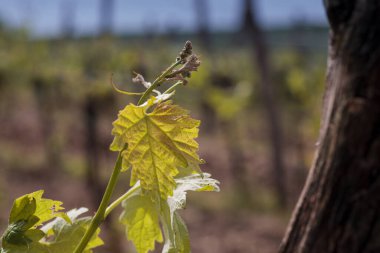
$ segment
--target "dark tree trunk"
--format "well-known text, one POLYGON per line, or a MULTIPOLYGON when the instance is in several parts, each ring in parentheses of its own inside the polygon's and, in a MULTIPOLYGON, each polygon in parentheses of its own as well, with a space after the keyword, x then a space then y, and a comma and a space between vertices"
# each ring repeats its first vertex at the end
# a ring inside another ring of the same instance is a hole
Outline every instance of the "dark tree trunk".
POLYGON ((233 168, 232 175, 234 182, 234 186, 236 190, 237 196, 234 198, 238 207, 251 208, 253 204, 252 199, 251 190, 249 186, 250 181, 248 177, 247 168, 243 150, 242 146, 240 142, 239 135, 237 131, 235 122, 227 121, 221 121, 220 124, 223 132, 223 136, 225 140, 228 153, 228 158, 231 168, 233 168))
MULTIPOLYGON (((209 11, 208 0, 193 0, 194 7, 197 24, 197 37, 203 48, 208 54, 211 62, 215 61, 213 53, 213 48, 209 26, 209 11)), ((204 119, 202 125, 202 129, 205 133, 210 134, 215 131, 217 124, 217 117, 215 109, 207 101, 209 96, 204 95, 200 103, 201 108, 202 112, 202 116, 204 119)), ((216 73, 212 72, 211 75, 211 85, 217 85, 213 80, 216 73)))
POLYGON ((211 44, 211 40, 209 28, 209 16, 208 1, 206 0, 194 0, 194 5, 197 23, 197 29, 198 37, 204 48, 204 49, 209 50, 208 51, 212 49, 211 44))
POLYGON ((69 39, 72 38, 75 32, 75 18, 74 20, 75 14, 75 6, 74 2, 70 0, 71 1, 64 1, 60 4, 62 4, 62 21, 61 19, 62 34, 63 38, 69 39))
MULTIPOLYGON (((86 184, 91 194, 93 207, 98 207, 104 192, 105 186, 102 180, 99 164, 102 153, 100 149, 101 140, 99 137, 99 129, 98 124, 103 114, 108 114, 107 110, 115 107, 115 101, 113 96, 104 95, 93 95, 89 94, 86 98, 83 108, 84 121, 86 132, 86 145, 85 143, 87 165, 86 176, 86 184)), ((105 221, 107 239, 106 244, 108 247, 109 252, 126 252, 122 250, 122 242, 120 234, 113 225, 112 221, 114 214, 110 214, 105 221)))
POLYGON ((217 116, 215 110, 206 100, 208 98, 202 97, 202 99, 200 103, 200 107, 202 112, 202 118, 201 131, 208 135, 214 133, 216 129, 217 125, 217 116))
POLYGON ((108 35, 112 34, 113 19, 114 11, 114 0, 100 0, 100 34, 103 35, 108 35))
POLYGON ((325 0, 325 5, 331 28, 326 90, 324 100, 324 112, 316 157, 300 199, 279 252, 284 253, 380 253, 380 89, 380 2, 376 0, 325 0))
POLYGON ((244 0, 244 16, 242 28, 245 36, 249 36, 253 46, 253 59, 258 70, 260 90, 260 94, 265 112, 265 115, 268 127, 271 151, 271 157, 273 172, 273 178, 280 207, 286 207, 286 185, 284 164, 283 157, 283 144, 282 129, 279 110, 275 96, 275 92, 273 82, 271 79, 271 67, 269 61, 269 51, 266 45, 264 35, 259 25, 255 12, 254 1, 250 0, 244 0))
POLYGON ((60 100, 60 96, 58 88, 58 81, 54 84, 50 83, 42 77, 38 76, 32 79, 32 82, 34 95, 37 103, 37 107, 38 111, 41 130, 41 134, 43 139, 46 157, 46 169, 50 169, 54 168, 58 171, 62 168, 61 149, 60 145, 58 141, 55 127, 56 121, 54 116, 57 110, 57 104, 60 100))
POLYGON ((102 183, 99 171, 99 157, 98 146, 97 123, 99 118, 98 109, 98 102, 96 98, 90 95, 86 99, 83 110, 84 110, 84 117, 86 128, 86 157, 87 161, 86 180, 87 187, 89 188, 92 195, 92 201, 94 206, 98 206, 101 200, 103 194, 103 190, 102 183))

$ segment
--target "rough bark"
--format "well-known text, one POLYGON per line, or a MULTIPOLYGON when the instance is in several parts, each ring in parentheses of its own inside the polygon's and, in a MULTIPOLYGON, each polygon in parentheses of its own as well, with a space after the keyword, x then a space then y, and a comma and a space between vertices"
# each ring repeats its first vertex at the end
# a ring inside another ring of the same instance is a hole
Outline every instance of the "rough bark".
POLYGON ((317 153, 302 194, 280 249, 279 253, 331 253, 371 253, 380 252, 380 105, 380 2, 376 0, 325 0, 325 6, 331 29, 329 51, 329 55, 324 103, 324 110, 317 153))
POLYGON ((244 0, 244 8, 243 31, 245 35, 249 35, 253 46, 253 58, 258 71, 260 94, 264 108, 265 118, 268 127, 271 152, 271 157, 273 172, 273 178, 280 207, 286 207, 286 202, 285 167, 283 159, 283 142, 282 129, 278 104, 275 97, 275 91, 271 74, 272 72, 269 60, 269 49, 267 48, 264 34, 259 24, 255 11, 255 1, 249 0, 244 0))

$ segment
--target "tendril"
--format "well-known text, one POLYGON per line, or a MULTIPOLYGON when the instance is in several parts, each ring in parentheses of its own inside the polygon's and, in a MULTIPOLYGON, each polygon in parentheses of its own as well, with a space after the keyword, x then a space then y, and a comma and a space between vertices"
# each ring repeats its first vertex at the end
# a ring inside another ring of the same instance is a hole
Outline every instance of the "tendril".
POLYGON ((130 92, 119 89, 115 83, 114 83, 113 79, 113 75, 112 73, 110 80, 110 82, 114 90, 119 93, 125 95, 136 96, 140 96, 144 94, 144 92, 130 92))

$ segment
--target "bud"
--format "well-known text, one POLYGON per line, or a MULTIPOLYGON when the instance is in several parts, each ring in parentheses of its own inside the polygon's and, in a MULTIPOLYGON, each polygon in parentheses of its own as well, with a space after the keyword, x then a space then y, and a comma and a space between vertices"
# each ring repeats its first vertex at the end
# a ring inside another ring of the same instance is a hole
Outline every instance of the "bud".
POLYGON ((190 41, 186 41, 186 42, 183 49, 182 50, 179 55, 179 60, 181 60, 183 64, 184 63, 186 62, 186 58, 192 54, 192 43, 190 41))

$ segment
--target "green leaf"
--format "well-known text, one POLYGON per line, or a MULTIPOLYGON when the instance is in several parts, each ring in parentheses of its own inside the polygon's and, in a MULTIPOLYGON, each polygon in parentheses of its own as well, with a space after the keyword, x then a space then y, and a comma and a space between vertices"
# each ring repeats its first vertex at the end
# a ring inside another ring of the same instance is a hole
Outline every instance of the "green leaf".
MULTIPOLYGON (((40 229, 42 230, 53 239, 48 239, 43 242, 48 250, 53 253, 62 253, 73 252, 83 236, 90 225, 91 221, 91 217, 78 218, 78 216, 85 212, 87 212, 87 208, 76 209, 70 210, 67 214, 71 221, 70 223, 65 220, 61 218, 57 218, 40 229)), ((97 230, 93 237, 92 237, 85 250, 84 253, 91 253, 93 248, 103 245, 103 241, 99 238, 100 229, 97 230)))
POLYGON ((191 173, 200 171, 199 166, 201 162, 197 153, 198 149, 198 143, 194 140, 198 135, 198 127, 200 122, 191 118, 187 111, 176 105, 173 105, 171 101, 167 101, 159 104, 154 107, 152 112, 148 112, 153 103, 148 103, 143 106, 128 105, 120 112, 118 118, 113 124, 114 127, 112 132, 115 137, 111 146, 111 150, 120 152, 127 143, 129 147, 123 153, 123 166, 124 170, 132 166, 131 186, 140 180, 143 191, 155 192, 159 192, 162 199, 166 200, 168 196, 172 196, 175 185, 174 177, 179 173, 178 168, 186 169, 191 173))
MULTIPOLYGON (((66 214, 59 211, 63 210, 61 202, 43 198, 42 199, 43 191, 38 191, 23 196, 15 200, 14 204, 12 208, 9 220, 10 223, 2 237, 2 244, 1 253, 64 253, 73 252, 80 240, 89 226, 91 221, 91 217, 77 218, 77 217, 88 210, 84 208, 71 210, 66 214), (48 222, 48 223, 41 227, 42 224, 48 222)), ((100 231, 99 228, 87 246, 84 253, 91 253, 92 249, 103 244, 102 240, 98 236, 100 231)))
POLYGON ((174 212, 172 216, 168 205, 167 203, 162 205, 161 217, 162 225, 165 236, 165 242, 162 253, 187 253, 191 252, 190 244, 189 235, 186 225, 177 212, 174 212))
POLYGON ((177 186, 172 197, 167 198, 167 203, 162 205, 163 226, 165 234, 165 243, 163 252, 168 253, 187 253, 191 251, 188 231, 184 222, 177 212, 177 210, 185 208, 187 191, 219 191, 220 189, 218 185, 220 183, 216 180, 211 178, 211 175, 207 173, 196 174, 181 178, 176 179, 177 186))
POLYGON ((68 219, 65 213, 59 211, 63 210, 62 202, 49 199, 42 198, 44 191, 41 190, 25 195, 15 200, 12 208, 9 220, 9 224, 22 220, 39 219, 32 226, 37 226, 43 223, 56 217, 61 217, 67 220, 68 219))
POLYGON ((172 197, 169 197, 167 201, 172 215, 176 210, 185 208, 186 203, 186 199, 187 191, 212 191, 219 192, 220 190, 219 185, 219 181, 213 179, 209 173, 205 173, 201 174, 195 174, 182 178, 176 179, 177 186, 172 197))
POLYGON ((7 228, 2 237, 2 242, 3 250, 6 251, 13 247, 12 252, 19 248, 23 250, 28 249, 30 250, 37 245, 39 240, 44 236, 43 232, 37 228, 39 225, 56 217, 61 217, 67 220, 69 219, 64 213, 59 211, 63 209, 61 206, 62 202, 42 198, 43 190, 41 190, 22 196, 15 200, 10 215, 8 228, 7 228))
POLYGON ((203 174, 196 174, 181 178, 175 179, 177 185, 173 195, 165 201, 154 200, 148 195, 144 195, 140 187, 139 182, 137 182, 133 189, 133 193, 126 199, 122 203, 124 210, 119 220, 126 226, 126 231, 128 239, 133 241, 136 248, 139 253, 144 253, 154 249, 155 241, 162 242, 162 236, 159 224, 160 219, 165 237, 165 243, 163 252, 168 253, 186 253, 190 252, 190 244, 188 231, 184 222, 176 211, 185 207, 186 203, 186 197, 187 191, 219 191, 218 181, 214 179, 210 178, 211 174, 205 173, 203 174))
POLYGON ((182 253, 187 253, 191 252, 190 242, 189 233, 186 224, 177 212, 175 212, 174 215, 173 223, 172 225, 175 232, 175 241, 176 249, 172 250, 173 253, 181 252, 182 253))
MULTIPOLYGON (((9 220, 9 224, 16 223, 19 221, 28 221, 34 214, 36 210, 36 199, 32 197, 29 197, 29 195, 25 195, 15 200, 12 208, 9 220)), ((38 218, 36 217, 37 218, 32 218, 34 219, 38 218)), ((36 220, 34 223, 37 222, 36 220)))
POLYGON ((134 244, 138 253, 145 253, 150 251, 148 250, 153 250, 155 246, 155 242, 162 242, 163 239, 159 224, 159 208, 155 202, 153 202, 150 196, 141 194, 141 191, 140 194, 136 194, 125 200, 123 203, 124 210, 120 217, 120 221, 126 226, 126 233, 129 240, 133 241, 134 244))

